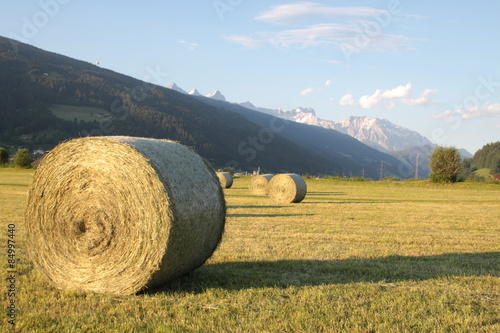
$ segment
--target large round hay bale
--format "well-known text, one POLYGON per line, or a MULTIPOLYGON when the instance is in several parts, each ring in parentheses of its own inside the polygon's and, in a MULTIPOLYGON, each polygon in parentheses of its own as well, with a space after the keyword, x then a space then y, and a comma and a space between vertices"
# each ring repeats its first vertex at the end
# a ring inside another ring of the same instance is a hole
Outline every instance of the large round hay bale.
POLYGON ((273 178, 274 174, 263 174, 265 175, 261 175, 253 176, 250 181, 249 188, 250 192, 255 195, 267 195, 268 193, 269 185, 269 181, 273 178))
POLYGON ((174 278, 200 266, 211 256, 220 241, 224 229, 226 208, 222 190, 215 174, 202 158, 186 147, 172 141, 127 137, 92 137, 72 140, 56 147, 47 155, 37 169, 29 188, 27 209, 25 216, 28 234, 29 254, 35 266, 59 288, 121 295, 132 294, 144 289, 157 287, 174 278))
POLYGON ((222 187, 225 188, 229 188, 231 187, 233 183, 233 179, 231 174, 227 172, 217 172, 217 176, 222 187))
POLYGON ((307 187, 305 182, 298 174, 280 174, 275 176, 270 180, 269 185, 269 197, 274 201, 278 203, 297 203, 302 201, 306 197, 307 187))

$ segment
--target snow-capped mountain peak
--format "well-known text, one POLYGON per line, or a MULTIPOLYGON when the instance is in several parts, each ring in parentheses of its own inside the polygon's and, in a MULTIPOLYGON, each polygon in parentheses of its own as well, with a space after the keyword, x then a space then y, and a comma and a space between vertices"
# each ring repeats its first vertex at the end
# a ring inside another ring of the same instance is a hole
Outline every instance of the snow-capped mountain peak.
POLYGON ((342 120, 332 121, 334 129, 349 135, 372 147, 382 151, 398 151, 417 146, 433 145, 431 141, 416 132, 395 124, 386 119, 381 119, 372 117, 360 116, 352 116, 342 120))
POLYGON ((250 101, 245 101, 247 102, 240 103, 240 105, 247 108, 252 110, 256 110, 256 106, 251 103, 250 101))
POLYGON ((199 93, 197 89, 193 89, 187 94, 195 96, 201 96, 203 95, 199 93))
POLYGON ((206 97, 222 101, 226 101, 226 99, 222 93, 218 90, 217 89, 214 93, 206 95, 206 97))
POLYGON ((176 84, 176 83, 173 82, 169 85, 165 87, 182 93, 186 94, 186 91, 185 91, 176 84))

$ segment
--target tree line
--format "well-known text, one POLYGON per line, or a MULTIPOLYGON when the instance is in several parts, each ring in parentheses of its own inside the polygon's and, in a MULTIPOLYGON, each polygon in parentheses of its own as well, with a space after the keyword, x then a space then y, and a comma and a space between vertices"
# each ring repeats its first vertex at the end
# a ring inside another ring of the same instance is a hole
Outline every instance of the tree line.
POLYGON ((436 148, 432 153, 429 160, 429 166, 431 170, 430 179, 435 182, 452 182, 468 180, 486 180, 474 173, 474 172, 481 169, 486 169, 490 175, 500 173, 500 141, 487 144, 477 151, 472 158, 461 160, 459 150, 454 147, 444 147, 440 146, 436 148))

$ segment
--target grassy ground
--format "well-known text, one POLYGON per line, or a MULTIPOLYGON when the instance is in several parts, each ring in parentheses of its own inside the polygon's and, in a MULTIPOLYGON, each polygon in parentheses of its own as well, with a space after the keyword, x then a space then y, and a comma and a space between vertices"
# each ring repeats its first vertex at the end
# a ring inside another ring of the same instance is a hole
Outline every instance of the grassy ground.
MULTIPOLYGON (((267 198, 249 195, 249 178, 236 179, 233 188, 225 190, 228 209, 226 232, 219 248, 204 266, 158 290, 127 297, 117 297, 57 290, 33 269, 23 249, 26 243, 23 221, 27 185, 33 172, 0 168, 0 219, 2 247, 6 248, 8 224, 16 224, 17 264, 16 288, 17 316, 16 331, 25 332, 494 332, 500 331, 500 185, 465 183, 450 185, 437 185, 424 182, 350 182, 334 180, 307 180, 308 194, 302 204, 276 205, 267 198)), ((11 326, 3 313, 0 319, 2 330, 7 331, 11 326)), ((1 267, 7 267, 7 253, 3 250, 0 259, 1 267)), ((8 304, 7 292, 0 292, 1 304, 8 304)), ((1 289, 8 290, 8 282, 2 279, 1 289)))

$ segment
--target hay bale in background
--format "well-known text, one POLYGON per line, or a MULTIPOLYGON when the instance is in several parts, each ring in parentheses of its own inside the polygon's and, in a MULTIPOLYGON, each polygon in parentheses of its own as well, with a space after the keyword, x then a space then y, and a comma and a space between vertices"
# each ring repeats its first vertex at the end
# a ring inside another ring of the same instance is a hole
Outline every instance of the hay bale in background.
POLYGON ((302 201, 306 197, 307 187, 305 182, 299 175, 293 174, 280 174, 275 176, 270 180, 269 185, 269 197, 274 201, 278 203, 297 203, 302 201))
POLYGON ((231 187, 233 183, 233 179, 231 174, 227 172, 217 172, 217 176, 222 187, 223 188, 229 188, 231 187))
POLYGON ((172 141, 127 137, 91 137, 72 140, 56 147, 47 155, 38 168, 29 188, 26 218, 30 256, 36 267, 58 287, 62 289, 90 291, 120 295, 133 294, 145 288, 154 288, 201 265, 210 257, 220 241, 224 229, 226 208, 222 190, 214 173, 197 154, 186 147, 172 141))
POLYGON ((269 182, 273 177, 275 175, 271 174, 263 174, 265 175, 261 175, 253 176, 250 181, 249 189, 252 194, 257 195, 266 195, 268 194, 269 182))

